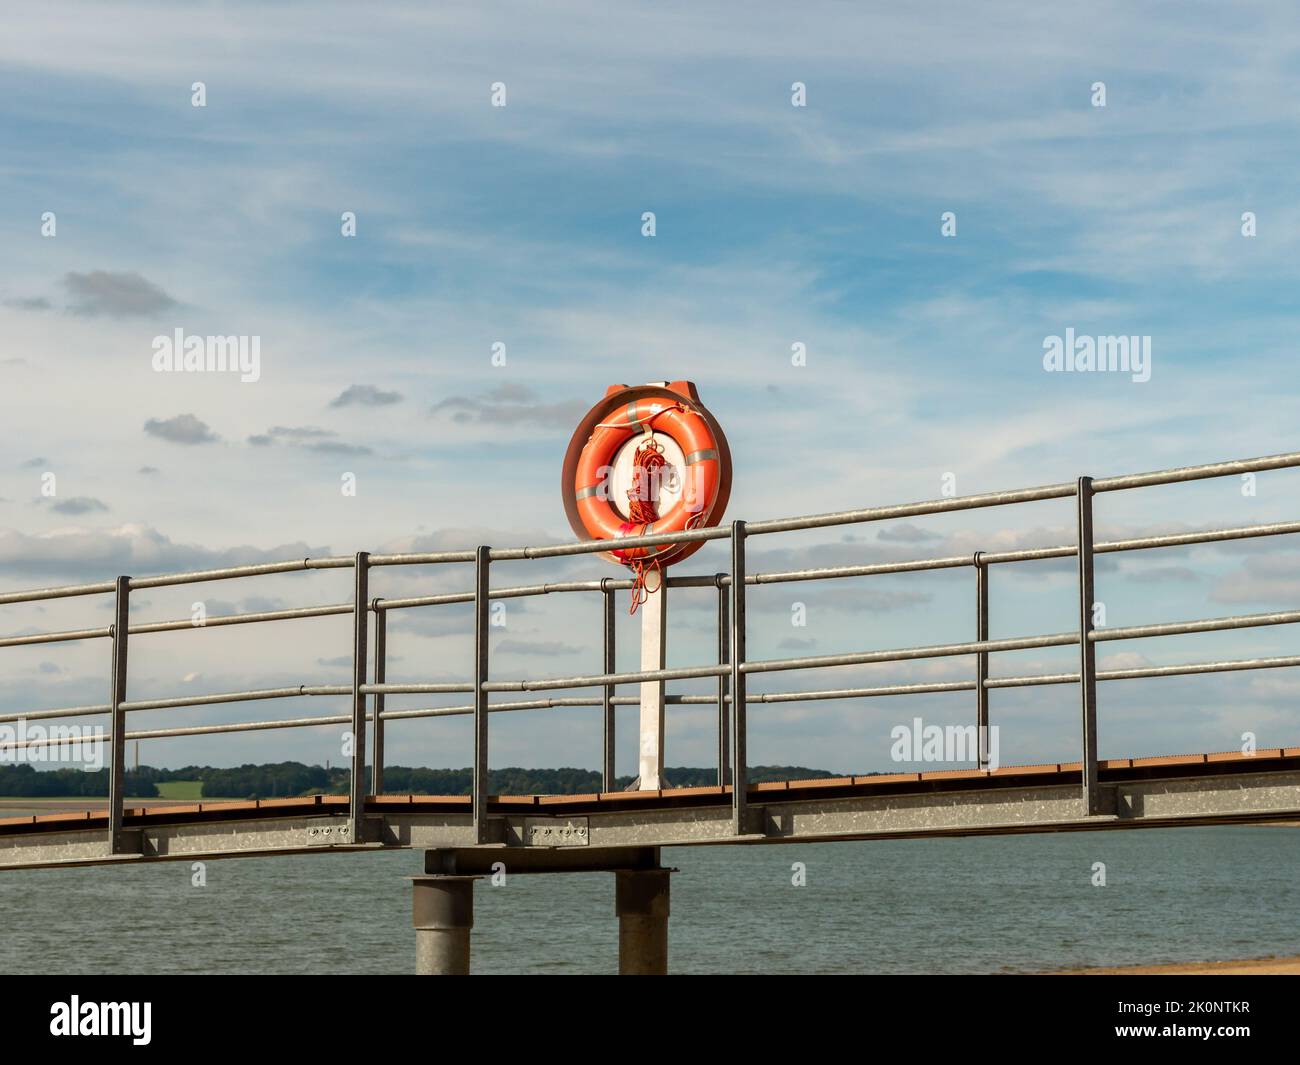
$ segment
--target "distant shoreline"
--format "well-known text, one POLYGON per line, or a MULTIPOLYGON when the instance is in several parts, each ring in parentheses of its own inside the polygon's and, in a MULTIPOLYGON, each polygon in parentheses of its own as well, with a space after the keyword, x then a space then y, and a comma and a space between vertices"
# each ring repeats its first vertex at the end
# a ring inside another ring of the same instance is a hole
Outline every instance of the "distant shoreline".
POLYGON ((1164 964, 1063 970, 1053 975, 1300 975, 1300 955, 1225 961, 1168 963, 1164 964))

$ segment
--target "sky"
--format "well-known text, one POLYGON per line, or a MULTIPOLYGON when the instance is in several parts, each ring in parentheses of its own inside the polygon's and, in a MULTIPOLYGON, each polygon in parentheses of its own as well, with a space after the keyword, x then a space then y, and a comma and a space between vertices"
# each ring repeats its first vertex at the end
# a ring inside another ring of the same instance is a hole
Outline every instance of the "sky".
MULTIPOLYGON (((1293 451, 1299 212, 1294 196, 1300 27, 1286 3, 1134 5, 845 4, 403 5, 197 3, 32 6, 0 36, 0 236, 0 590, 329 554, 554 543, 570 539, 558 482, 564 449, 579 418, 612 384, 690 378, 727 432, 736 467, 728 518, 759 520, 1003 489, 1293 451), (258 376, 155 371, 155 339, 183 333, 258 338, 258 376), (1066 335, 1150 337, 1150 376, 1045 370, 1044 342, 1066 335)), ((967 569, 753 589, 750 598, 750 656, 789 657, 974 639, 973 573, 967 569)), ((1263 746, 1297 743, 1296 677, 1275 671, 1102 684, 1098 724, 1103 757, 1238 749, 1247 731, 1263 746)), ((1300 552, 1284 537, 1099 558, 1097 588, 1111 626, 1292 609, 1300 592, 1300 552)), ((345 617, 146 636, 131 640, 131 699, 348 681, 351 639, 345 617)), ((751 572, 1073 542, 1073 502, 1064 501, 754 539, 751 572)), ((973 720, 971 693, 753 707, 750 762, 852 771, 889 770, 895 726, 973 720)), ((1099 538, 1295 519, 1296 472, 1261 473, 1251 495, 1233 478, 1098 497, 1099 538)), ((494 679, 598 672, 599 597, 511 600, 492 647, 494 679)), ((106 701, 109 646, 103 640, 0 650, 0 714, 106 701)), ((135 593, 133 621, 346 602, 350 575, 326 570, 135 593)), ((599 710, 566 708, 493 717, 491 765, 599 766, 599 710)), ((1077 758, 1077 693, 1064 686, 992 693, 1004 764, 1077 758)), ((1066 631, 1078 622, 1072 562, 1003 567, 992 573, 992 637, 1066 631)), ((339 727, 142 742, 139 761, 155 765, 342 760, 339 727)), ((393 616, 390 681, 468 680, 471 613, 440 606, 393 616)), ((1292 654, 1289 629, 1103 644, 1100 668, 1292 654)), ((759 692, 971 678, 969 657, 755 678, 759 692)), ((467 766, 472 750, 467 719, 397 722, 387 731, 390 764, 467 766)), ((132 729, 342 713, 345 700, 317 698, 131 714, 132 729)), ((680 591, 670 598, 670 665, 705 664, 715 652, 713 592, 680 591)), ((4 634, 107 625, 110 596, 1 607, 4 634)), ((715 721, 709 708, 669 708, 667 764, 713 765, 715 721)), ((386 597, 471 588, 463 566, 379 571, 371 592, 386 597)), ((590 557, 493 566, 494 584, 622 575, 590 557)), ((993 675, 1070 670, 1075 652, 997 655, 993 675)), ((635 709, 619 717, 618 771, 635 772, 635 709)), ((635 667, 638 618, 621 617, 619 667, 635 667)), ((679 571, 725 571, 725 550, 709 545, 679 571)), ((394 710, 458 702, 413 696, 389 699, 394 710)))

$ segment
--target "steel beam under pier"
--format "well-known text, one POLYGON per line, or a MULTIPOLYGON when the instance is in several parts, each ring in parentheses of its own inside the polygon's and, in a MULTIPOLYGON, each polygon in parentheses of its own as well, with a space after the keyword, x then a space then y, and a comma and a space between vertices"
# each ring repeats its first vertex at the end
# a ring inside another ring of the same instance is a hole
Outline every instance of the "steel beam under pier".
POLYGON ((470 970, 470 942, 473 923, 473 887, 477 876, 413 876, 413 922, 416 932, 416 975, 468 975, 470 970))

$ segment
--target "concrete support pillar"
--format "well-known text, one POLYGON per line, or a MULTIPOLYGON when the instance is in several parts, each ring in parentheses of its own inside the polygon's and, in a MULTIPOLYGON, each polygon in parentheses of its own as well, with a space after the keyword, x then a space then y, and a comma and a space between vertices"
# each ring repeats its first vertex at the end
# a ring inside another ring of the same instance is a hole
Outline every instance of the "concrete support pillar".
POLYGON ((413 877, 413 922, 416 933, 416 975, 468 975, 470 970, 470 941, 473 922, 473 886, 477 877, 429 875, 413 877))
POLYGON ((615 872, 615 907, 619 922, 619 975, 666 975, 668 970, 668 929, 670 888, 669 879, 672 869, 656 868, 643 870, 620 870, 615 872))

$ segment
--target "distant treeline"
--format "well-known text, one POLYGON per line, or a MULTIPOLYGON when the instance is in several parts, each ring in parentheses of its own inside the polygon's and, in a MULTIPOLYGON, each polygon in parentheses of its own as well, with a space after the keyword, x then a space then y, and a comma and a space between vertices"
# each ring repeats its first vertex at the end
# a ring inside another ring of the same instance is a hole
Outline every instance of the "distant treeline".
MULTIPOLYGON (((109 771, 105 769, 94 771, 67 768, 48 771, 37 771, 31 764, 0 765, 0 797, 107 797, 109 788, 109 771)), ((132 797, 157 797, 159 793, 152 779, 146 776, 143 767, 140 772, 128 771, 125 776, 125 795, 132 797)))
POLYGON ((285 798, 311 794, 347 793, 348 770, 340 768, 328 769, 321 766, 311 766, 296 762, 261 764, 246 764, 238 767, 220 768, 205 766, 188 766, 172 770, 141 767, 139 771, 156 784, 178 781, 202 781, 202 792, 205 797, 235 798, 285 798))
MULTIPOLYGON (((127 771, 125 795, 133 797, 158 797, 158 785, 176 781, 201 781, 204 798, 277 798, 316 794, 347 794, 349 775, 348 768, 312 766, 291 762, 227 768, 189 766, 176 769, 159 769, 145 766, 127 771)), ((0 766, 0 796, 19 797, 62 796, 106 797, 108 792, 108 770, 86 772, 75 768, 38 772, 29 764, 0 766)), ((512 767, 489 771, 488 788, 494 794, 577 794, 601 791, 602 781, 599 772, 574 768, 530 769, 512 767)), ((384 791, 391 794, 462 795, 471 793, 472 769, 434 769, 386 765, 384 772, 384 791)), ((748 770, 751 783, 831 777, 828 771, 792 766, 753 766, 748 770)), ((673 767, 664 769, 665 784, 673 788, 716 784, 715 768, 673 767)), ((632 782, 632 777, 619 777, 615 784, 620 791, 632 782)))

